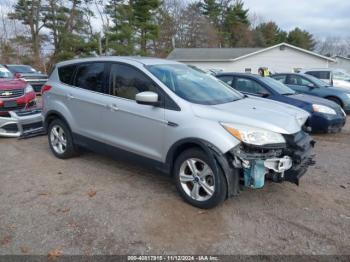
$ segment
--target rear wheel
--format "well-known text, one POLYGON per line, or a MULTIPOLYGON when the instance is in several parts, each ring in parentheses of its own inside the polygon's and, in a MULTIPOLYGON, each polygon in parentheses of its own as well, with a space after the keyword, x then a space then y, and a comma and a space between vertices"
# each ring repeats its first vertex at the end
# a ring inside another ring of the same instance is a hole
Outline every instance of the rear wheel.
POLYGON ((56 157, 62 159, 66 159, 72 157, 76 155, 76 150, 74 145, 73 142, 71 133, 68 127, 65 122, 59 119, 54 119, 50 124, 48 130, 48 137, 49 143, 51 150, 56 157))
POLYGON ((225 178, 220 168, 218 168, 212 164, 215 160, 210 158, 202 151, 198 149, 191 149, 182 153, 175 162, 174 169, 174 176, 177 189, 183 199, 192 205, 201 208, 208 209, 216 206, 225 200, 227 193, 227 187, 225 178))

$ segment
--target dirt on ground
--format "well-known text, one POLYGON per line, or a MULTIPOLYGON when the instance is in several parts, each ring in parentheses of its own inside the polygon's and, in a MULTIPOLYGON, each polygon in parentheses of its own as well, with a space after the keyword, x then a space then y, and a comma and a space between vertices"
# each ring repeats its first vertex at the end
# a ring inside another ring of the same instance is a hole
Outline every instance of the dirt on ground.
POLYGON ((9 254, 87 254, 284 254, 350 254, 350 123, 338 134, 315 135, 316 145, 316 163, 302 179, 299 187, 289 183, 269 183, 261 190, 245 190, 237 197, 228 199, 223 205, 211 210, 200 210, 185 203, 177 193, 175 187, 170 179, 155 172, 86 151, 77 158, 66 160, 56 159, 50 152, 46 136, 24 140, 12 139, 0 139, 0 255, 9 254))

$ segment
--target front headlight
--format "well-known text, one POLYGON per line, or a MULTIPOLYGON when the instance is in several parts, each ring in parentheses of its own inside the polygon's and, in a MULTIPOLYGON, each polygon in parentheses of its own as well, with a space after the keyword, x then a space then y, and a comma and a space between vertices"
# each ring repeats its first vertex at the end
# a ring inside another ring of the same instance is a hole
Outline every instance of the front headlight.
POLYGON ((281 144, 286 142, 284 138, 281 134, 262 129, 258 128, 241 125, 232 124, 228 123, 221 123, 222 126, 233 136, 239 140, 245 143, 260 146, 271 144, 281 144))
POLYGON ((32 86, 28 84, 25 89, 25 93, 35 92, 34 91, 34 90, 32 86))
POLYGON ((325 114, 336 115, 336 111, 333 109, 329 107, 317 104, 313 104, 313 111, 316 112, 322 113, 325 114))

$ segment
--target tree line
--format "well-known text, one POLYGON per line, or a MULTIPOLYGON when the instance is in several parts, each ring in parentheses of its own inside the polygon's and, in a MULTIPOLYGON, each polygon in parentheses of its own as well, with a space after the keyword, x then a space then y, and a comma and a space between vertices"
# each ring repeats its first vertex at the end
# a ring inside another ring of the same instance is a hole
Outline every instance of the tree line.
POLYGON ((166 57, 174 47, 182 48, 191 47, 265 47, 285 42, 310 50, 315 48, 316 42, 312 34, 298 27, 288 32, 283 30, 273 21, 261 21, 246 8, 242 0, 199 0, 195 1, 181 0, 33 0, 18 0, 14 3, 8 0, 7 9, 0 14, 1 23, 0 28, 0 58, 2 63, 25 63, 34 65, 38 68, 45 69, 60 61, 77 57, 96 55, 144 55, 166 57))

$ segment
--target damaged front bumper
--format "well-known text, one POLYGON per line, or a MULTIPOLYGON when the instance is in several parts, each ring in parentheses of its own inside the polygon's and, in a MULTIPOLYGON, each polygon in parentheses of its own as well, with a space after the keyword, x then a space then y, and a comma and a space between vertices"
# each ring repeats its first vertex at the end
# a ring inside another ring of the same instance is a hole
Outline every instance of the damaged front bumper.
POLYGON ((299 178, 305 174, 309 166, 314 164, 312 149, 314 146, 314 142, 309 135, 302 131, 296 134, 285 136, 286 143, 285 144, 262 147, 257 147, 245 145, 242 144, 230 151, 233 157, 233 167, 243 170, 242 175, 244 186, 254 188, 263 188, 266 178, 276 182, 288 181, 299 185, 299 178))
POLYGON ((7 116, 0 116, 0 137, 7 137, 12 138, 19 137, 34 133, 43 131, 43 126, 42 109, 38 108, 33 109, 14 111, 10 111, 7 116))

